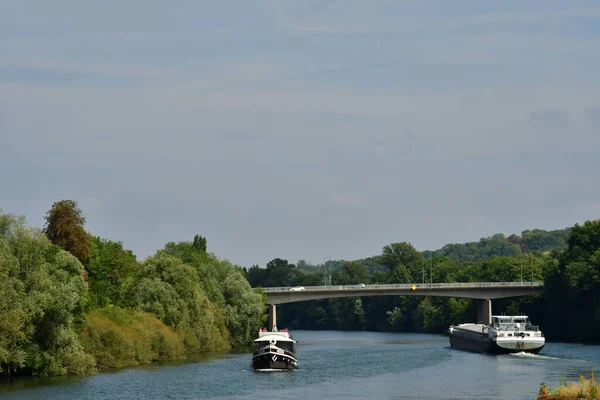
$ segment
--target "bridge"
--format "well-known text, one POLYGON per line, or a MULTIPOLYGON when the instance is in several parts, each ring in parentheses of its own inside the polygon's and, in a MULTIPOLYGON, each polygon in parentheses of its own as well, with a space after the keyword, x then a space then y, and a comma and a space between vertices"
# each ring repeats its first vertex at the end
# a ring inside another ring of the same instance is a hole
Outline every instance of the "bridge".
POLYGON ((468 298, 477 300, 477 320, 486 323, 491 323, 491 300, 496 299, 513 297, 543 293, 543 282, 484 282, 472 283, 431 283, 409 284, 342 285, 326 286, 288 287, 272 287, 262 288, 268 298, 269 310, 269 330, 276 326, 276 305, 293 302, 314 300, 330 298, 391 295, 396 296, 430 296, 468 298))

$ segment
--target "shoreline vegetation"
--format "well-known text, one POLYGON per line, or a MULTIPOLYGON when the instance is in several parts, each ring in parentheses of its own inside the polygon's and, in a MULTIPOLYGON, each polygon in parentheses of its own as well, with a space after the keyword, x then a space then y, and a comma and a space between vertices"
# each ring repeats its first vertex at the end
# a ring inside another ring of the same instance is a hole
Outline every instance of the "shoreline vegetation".
POLYGON ((91 374, 107 368, 119 368, 182 358, 189 354, 227 350, 249 344, 266 321, 266 297, 261 290, 252 290, 242 268, 206 252, 206 239, 198 235, 190 242, 171 242, 141 263, 131 251, 123 249, 122 243, 96 237, 82 229, 85 219, 74 201, 64 200, 55 203, 46 217, 47 223, 45 229, 27 227, 24 218, 0 212, 0 376, 51 376, 73 374, 91 374))
MULTIPOLYGON (((300 259, 295 265, 282 258, 274 258, 264 267, 254 265, 247 269, 218 258, 207 250, 207 238, 196 234, 192 241, 170 242, 142 261, 118 242, 96 236, 84 229, 85 217, 74 200, 59 200, 47 211, 45 228, 28 227, 23 217, 0 212, 0 376, 47 376, 94 373, 104 369, 129 367, 158 361, 176 360, 192 354, 222 351, 249 345, 267 320, 267 298, 260 287, 275 287, 432 282, 498 282, 543 281, 545 293, 534 296, 494 300, 494 312, 524 313, 542 327, 548 341, 597 343, 600 318, 589 319, 589 315, 600 315, 600 219, 556 231, 528 230, 519 235, 497 234, 476 242, 447 245, 436 251, 418 251, 408 242, 392 243, 383 247, 380 255, 352 261, 328 260, 317 266, 300 259)), ((445 333, 448 326, 471 320, 476 313, 476 303, 468 299, 409 296, 375 296, 339 298, 278 305, 278 325, 291 329, 445 333)))
POLYGON ((600 387, 596 382, 593 369, 591 369, 589 378, 587 379, 581 374, 579 378, 579 383, 571 382, 561 381, 560 385, 554 388, 548 388, 547 384, 542 381, 536 400, 556 400, 579 399, 595 400, 600 398, 600 387))

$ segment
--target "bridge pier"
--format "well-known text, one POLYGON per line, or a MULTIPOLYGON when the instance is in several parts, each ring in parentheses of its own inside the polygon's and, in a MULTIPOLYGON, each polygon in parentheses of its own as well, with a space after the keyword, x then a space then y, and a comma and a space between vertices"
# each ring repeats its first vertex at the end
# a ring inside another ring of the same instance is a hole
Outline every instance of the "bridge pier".
POLYGON ((273 331, 273 328, 276 327, 276 305, 274 304, 268 304, 269 308, 269 313, 267 326, 267 330, 269 331, 273 331))
POLYGON ((491 323, 492 307, 491 300, 483 299, 477 301, 477 323, 483 323, 488 325, 491 323))

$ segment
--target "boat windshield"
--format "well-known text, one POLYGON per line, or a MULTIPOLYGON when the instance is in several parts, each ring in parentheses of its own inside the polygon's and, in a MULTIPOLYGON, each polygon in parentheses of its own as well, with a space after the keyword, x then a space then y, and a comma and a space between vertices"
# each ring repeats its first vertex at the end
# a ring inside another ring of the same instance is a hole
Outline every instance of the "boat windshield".
MULTIPOLYGON (((296 343, 292 341, 277 341, 273 346, 277 347, 281 349, 296 353, 296 343)), ((257 350, 269 345, 271 341, 267 340, 259 340, 253 342, 253 346, 255 350, 257 350)))

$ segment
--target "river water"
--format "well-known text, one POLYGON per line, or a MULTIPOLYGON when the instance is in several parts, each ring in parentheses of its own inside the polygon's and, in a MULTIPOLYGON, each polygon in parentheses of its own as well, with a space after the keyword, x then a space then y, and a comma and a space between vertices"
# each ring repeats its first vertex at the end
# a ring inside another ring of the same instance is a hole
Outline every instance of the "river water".
POLYGON ((449 348, 448 338, 440 335, 364 332, 315 331, 294 331, 294 338, 298 341, 299 369, 291 372, 254 373, 249 368, 250 352, 234 352, 193 356, 183 361, 161 363, 108 372, 86 377, 23 378, 9 383, 0 383, 0 399, 63 399, 67 400, 140 399, 316 399, 322 398, 349 399, 534 399, 542 381, 553 387, 563 379, 574 381, 582 374, 589 378, 590 367, 600 372, 600 346, 557 343, 548 343, 540 355, 505 355, 495 356, 465 352, 449 348))

